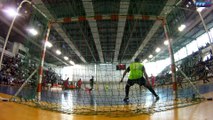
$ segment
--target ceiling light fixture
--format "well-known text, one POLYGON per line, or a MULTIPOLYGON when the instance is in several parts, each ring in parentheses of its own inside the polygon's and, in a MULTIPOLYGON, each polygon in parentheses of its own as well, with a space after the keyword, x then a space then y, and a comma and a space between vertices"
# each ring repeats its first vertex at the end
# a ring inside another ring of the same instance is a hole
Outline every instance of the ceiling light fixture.
POLYGON ((76 64, 72 61, 68 61, 70 62, 70 64, 74 65, 76 64))
POLYGON ((70 59, 66 56, 64 56, 64 59, 66 60, 70 59))
POLYGON ((61 51, 60 50, 56 50, 56 54, 59 55, 61 55, 61 51))
POLYGON ((184 30, 186 27, 187 26, 183 24, 179 27, 178 28, 178 29, 180 32, 184 30))
POLYGON ((33 28, 28 28, 30 29, 27 29, 29 33, 33 35, 34 36, 36 36, 38 33, 38 31, 33 28))
POLYGON ((149 58, 152 58, 153 56, 154 55, 149 55, 149 58))
POLYGON ((48 40, 47 42, 46 40, 45 45, 46 46, 50 48, 53 46, 52 43, 51 44, 48 40))
POLYGON ((197 7, 197 11, 200 12, 204 10, 206 8, 204 7, 197 7))
POLYGON ((160 48, 156 48, 156 50, 155 50, 157 53, 161 51, 161 49, 160 48))
POLYGON ((164 45, 168 45, 169 44, 168 40, 165 40, 164 43, 164 45))
POLYGON ((6 8, 8 9, 4 9, 3 12, 6 13, 7 16, 11 17, 15 17, 19 15, 17 11, 16 12, 15 8, 6 8))

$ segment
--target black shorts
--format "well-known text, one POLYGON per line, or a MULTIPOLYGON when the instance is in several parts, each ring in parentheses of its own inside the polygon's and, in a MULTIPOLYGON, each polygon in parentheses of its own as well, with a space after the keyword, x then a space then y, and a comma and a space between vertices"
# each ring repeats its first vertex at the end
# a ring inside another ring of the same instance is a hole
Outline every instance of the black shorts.
POLYGON ((127 85, 132 86, 135 84, 137 84, 141 86, 144 85, 145 87, 146 83, 146 79, 145 81, 144 77, 137 79, 128 79, 127 84, 127 85))

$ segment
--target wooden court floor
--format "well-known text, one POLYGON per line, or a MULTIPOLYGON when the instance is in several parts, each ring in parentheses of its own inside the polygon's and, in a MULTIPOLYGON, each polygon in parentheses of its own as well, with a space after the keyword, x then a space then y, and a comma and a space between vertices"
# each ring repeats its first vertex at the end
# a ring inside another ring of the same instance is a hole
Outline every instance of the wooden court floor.
MULTIPOLYGON (((11 102, 6 102, 0 101, 0 120, 106 120, 156 120, 213 120, 213 101, 207 101, 191 106, 183 108, 180 108, 172 110, 161 112, 155 113, 151 115, 137 115, 129 116, 121 117, 123 116, 117 117, 102 115, 71 115, 55 112, 40 109, 31 107, 24 105, 11 102)), ((213 92, 203 95, 206 97, 213 97, 213 92)), ((4 94, 0 94, 0 97, 6 97, 8 96, 4 94)))

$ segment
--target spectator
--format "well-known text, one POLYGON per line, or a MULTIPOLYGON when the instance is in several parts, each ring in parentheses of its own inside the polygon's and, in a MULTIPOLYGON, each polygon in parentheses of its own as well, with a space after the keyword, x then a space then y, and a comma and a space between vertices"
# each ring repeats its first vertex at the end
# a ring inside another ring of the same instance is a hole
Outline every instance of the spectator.
POLYGON ((93 90, 94 82, 94 76, 92 76, 92 78, 90 80, 90 91, 93 90))
POLYGON ((81 77, 77 82, 77 88, 80 89, 81 89, 81 86, 83 82, 82 83, 81 77))

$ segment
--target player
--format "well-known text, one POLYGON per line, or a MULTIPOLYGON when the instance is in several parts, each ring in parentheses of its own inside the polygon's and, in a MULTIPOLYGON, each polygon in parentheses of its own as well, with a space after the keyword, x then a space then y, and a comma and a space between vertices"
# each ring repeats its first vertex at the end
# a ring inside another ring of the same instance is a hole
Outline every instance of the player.
POLYGON ((123 76, 120 82, 120 83, 124 81, 123 80, 127 72, 130 72, 130 75, 129 75, 127 83, 125 87, 125 97, 123 101, 126 102, 130 101, 129 100, 129 91, 130 87, 134 85, 135 83, 141 86, 143 85, 144 86, 156 97, 156 101, 159 100, 159 97, 150 85, 146 83, 148 79, 148 76, 145 70, 145 67, 141 64, 139 59, 137 57, 134 62, 130 64, 130 65, 125 71, 123 74, 123 76))

